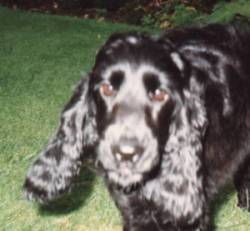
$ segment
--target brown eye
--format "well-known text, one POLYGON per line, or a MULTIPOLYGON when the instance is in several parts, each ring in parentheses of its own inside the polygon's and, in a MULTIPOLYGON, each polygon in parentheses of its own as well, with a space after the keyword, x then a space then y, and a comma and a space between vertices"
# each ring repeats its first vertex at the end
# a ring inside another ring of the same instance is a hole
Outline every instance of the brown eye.
POLYGON ((104 95, 108 97, 113 96, 114 92, 114 90, 112 86, 113 85, 111 85, 107 83, 103 83, 100 88, 101 91, 104 95))
POLYGON ((151 98, 153 101, 162 102, 167 101, 169 98, 169 96, 167 92, 163 90, 159 89, 156 89, 154 93, 151 94, 151 98))

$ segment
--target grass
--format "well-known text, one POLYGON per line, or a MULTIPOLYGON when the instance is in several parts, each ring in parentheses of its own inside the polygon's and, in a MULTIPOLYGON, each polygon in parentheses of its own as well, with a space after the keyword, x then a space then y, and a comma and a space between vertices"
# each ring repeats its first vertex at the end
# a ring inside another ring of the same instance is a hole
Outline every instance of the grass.
MULTIPOLYGON (((64 104, 70 96, 73 87, 81 74, 90 70, 93 64, 96 51, 110 34, 116 31, 121 31, 131 29, 131 27, 124 25, 116 25, 103 22, 37 14, 19 11, 13 11, 0 7, 0 152, 0 229, 5 231, 40 230, 112 231, 122 230, 119 214, 113 203, 110 199, 101 179, 88 170, 84 171, 71 195, 66 196, 57 202, 47 207, 42 207, 23 199, 21 189, 26 171, 38 152, 46 142, 57 126, 58 116, 64 104)), ((218 231, 248 231, 250 226, 250 215, 236 207, 236 196, 233 188, 228 188, 215 202, 213 208, 215 212, 214 220, 218 231)))

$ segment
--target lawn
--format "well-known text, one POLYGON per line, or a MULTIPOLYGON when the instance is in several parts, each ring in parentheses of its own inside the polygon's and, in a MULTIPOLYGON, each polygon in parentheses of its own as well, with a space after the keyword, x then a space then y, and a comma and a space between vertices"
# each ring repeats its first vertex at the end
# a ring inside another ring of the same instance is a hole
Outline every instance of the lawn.
MULTIPOLYGON (((67 17, 52 16, 11 10, 0 7, 0 152, 0 229, 12 231, 27 230, 39 230, 114 231, 122 230, 119 214, 108 194, 101 179, 88 169, 83 172, 71 195, 66 196, 58 202, 46 207, 42 207, 34 203, 30 203, 23 199, 21 190, 26 171, 38 152, 43 146, 54 131, 58 122, 58 116, 63 106, 71 94, 73 88, 80 76, 89 71, 93 64, 96 51, 110 34, 116 31, 122 31, 132 29, 126 25, 115 25, 110 23, 87 20, 83 20, 67 17)), ((216 230, 248 231, 250 226, 250 215, 236 207, 237 200, 233 189, 229 186, 220 197, 215 201, 214 205, 216 230)))

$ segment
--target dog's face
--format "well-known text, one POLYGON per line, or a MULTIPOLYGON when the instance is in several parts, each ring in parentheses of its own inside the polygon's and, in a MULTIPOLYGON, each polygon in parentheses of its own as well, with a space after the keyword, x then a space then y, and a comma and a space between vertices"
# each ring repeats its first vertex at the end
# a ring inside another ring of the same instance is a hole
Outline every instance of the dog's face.
POLYGON ((169 178, 174 180, 176 175, 183 177, 190 166, 199 167, 198 156, 202 149, 200 141, 206 127, 206 114, 202 94, 204 90, 199 77, 189 62, 165 39, 135 34, 122 34, 112 36, 98 53, 96 58, 96 62, 91 72, 81 80, 75 90, 73 95, 63 110, 58 130, 30 168, 24 186, 27 198, 46 202, 58 197, 70 188, 74 177, 78 175, 84 160, 91 155, 96 161, 97 167, 102 170, 110 187, 116 185, 127 193, 136 186, 141 185, 149 179, 153 179, 160 174, 173 175, 169 178))
POLYGON ((97 56, 96 63, 90 81, 91 90, 97 109, 97 125, 100 138, 99 144, 97 148, 97 162, 104 170, 109 180, 110 181, 126 188, 143 182, 159 165, 168 137, 171 121, 178 111, 178 107, 181 100, 181 90, 183 82, 182 70, 184 67, 184 63, 180 56, 170 48, 169 44, 162 44, 146 37, 133 34, 121 37, 117 36, 112 37, 101 50, 97 56))

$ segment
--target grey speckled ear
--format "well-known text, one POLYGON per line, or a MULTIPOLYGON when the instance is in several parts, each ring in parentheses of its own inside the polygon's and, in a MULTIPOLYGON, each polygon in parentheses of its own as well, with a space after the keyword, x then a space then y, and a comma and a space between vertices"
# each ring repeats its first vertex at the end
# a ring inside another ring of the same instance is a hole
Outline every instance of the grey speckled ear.
POLYGON ((84 152, 84 145, 89 147, 95 143, 97 139, 97 135, 95 123, 95 106, 89 96, 89 75, 81 80, 75 90, 73 95, 68 103, 65 107, 62 113, 59 127, 56 133, 48 143, 44 150, 39 155, 29 170, 24 185, 24 193, 27 198, 31 200, 35 200, 41 203, 47 202, 58 197, 70 188, 73 179, 79 173, 85 153, 84 152))
POLYGON ((175 217, 185 217, 192 213, 193 222, 203 216, 206 208, 204 206, 206 199, 202 193, 203 189, 203 179, 200 173, 202 166, 202 162, 201 157, 203 150, 202 140, 207 123, 206 112, 202 98, 198 89, 202 89, 195 80, 191 78, 189 89, 183 90, 184 98, 180 106, 180 110, 175 122, 173 122, 170 128, 170 133, 168 142, 166 143, 165 150, 166 154, 162 157, 162 171, 164 187, 161 188, 161 196, 164 201, 163 205, 166 210, 172 211, 175 217))

